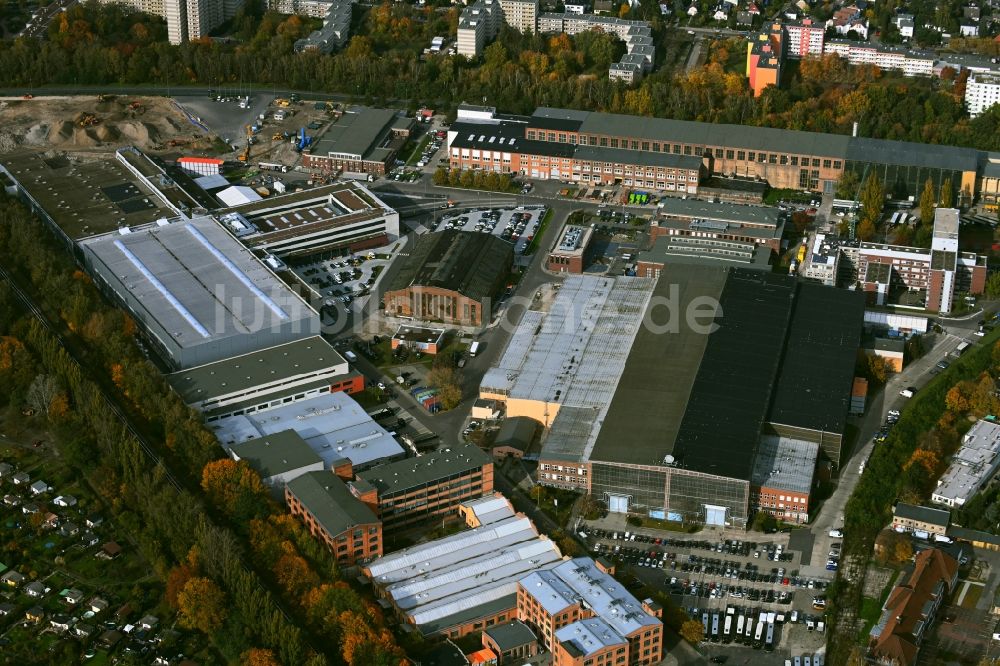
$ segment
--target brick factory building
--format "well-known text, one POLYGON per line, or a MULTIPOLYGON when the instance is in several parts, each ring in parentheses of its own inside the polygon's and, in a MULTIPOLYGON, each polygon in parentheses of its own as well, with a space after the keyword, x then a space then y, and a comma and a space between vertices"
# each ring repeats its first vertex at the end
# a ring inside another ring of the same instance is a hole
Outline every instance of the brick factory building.
POLYGON ((732 267, 668 263, 659 279, 568 276, 547 310, 527 310, 499 362, 484 375, 478 397, 503 402, 507 417, 527 416, 543 424, 538 479, 544 485, 583 490, 605 503, 612 512, 744 528, 750 518, 752 477, 759 444, 775 436, 814 444, 819 454, 838 468, 865 308, 861 294, 799 281, 787 276, 732 267), (710 335, 693 325, 666 326, 649 310, 673 296, 678 313, 706 299, 719 303, 724 317, 702 321, 719 327, 710 335), (657 326, 641 326, 647 318, 657 326))
POLYGON ((479 109, 475 118, 460 114, 447 135, 451 168, 488 170, 538 179, 551 179, 582 184, 612 184, 696 196, 701 175, 765 180, 771 187, 818 191, 832 195, 843 172, 873 173, 899 196, 919 196, 928 177, 937 188, 950 178, 959 201, 968 202, 983 188, 983 178, 997 172, 986 153, 973 149, 938 145, 932 150, 918 143, 760 127, 685 121, 540 107, 530 116, 499 115, 492 109, 479 109))
POLYGON ((302 521, 313 536, 323 542, 341 565, 350 565, 381 556, 383 544, 381 523, 370 508, 351 493, 344 481, 328 471, 316 471, 304 474, 289 482, 285 488, 285 499, 291 514, 302 521))
POLYGON ((391 169, 398 152, 405 144, 415 123, 414 119, 394 110, 365 107, 350 107, 303 153, 302 163, 304 167, 321 171, 371 174, 381 176, 391 169))
POLYGON ((594 230, 588 227, 566 224, 555 245, 548 255, 546 266, 548 270, 555 272, 578 274, 582 273, 587 264, 587 255, 594 230))
POLYGON ((441 232, 424 234, 418 238, 387 287, 383 297, 386 315, 464 326, 480 326, 489 321, 496 300, 508 283, 513 260, 513 245, 491 234, 447 230, 441 232))

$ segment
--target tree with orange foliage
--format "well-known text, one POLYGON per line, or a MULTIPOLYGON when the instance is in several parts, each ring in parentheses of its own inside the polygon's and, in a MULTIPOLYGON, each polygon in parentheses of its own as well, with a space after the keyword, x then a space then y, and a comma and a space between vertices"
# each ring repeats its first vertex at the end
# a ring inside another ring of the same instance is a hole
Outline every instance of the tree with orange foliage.
POLYGON ((396 646, 391 633, 385 628, 374 629, 367 618, 352 611, 346 611, 340 614, 339 623, 342 629, 341 650, 344 660, 351 666, 359 666, 363 664, 380 664, 391 663, 394 659, 398 662, 402 660, 404 656, 400 648, 396 646))
POLYGON ((969 402, 960 385, 954 385, 947 393, 945 399, 945 405, 949 411, 958 414, 965 413, 969 408, 969 402))
POLYGON ((227 616, 226 599, 225 595, 215 582, 208 578, 202 577, 191 577, 177 596, 178 616, 178 622, 182 627, 199 630, 207 634, 212 634, 222 626, 227 616))
POLYGON ((229 458, 209 462, 203 469, 201 486, 212 503, 223 512, 242 523, 267 513, 267 493, 258 473, 249 466, 246 461, 235 461, 229 458))
POLYGON ((928 450, 917 448, 905 464, 902 469, 907 470, 914 465, 918 465, 924 468, 928 474, 933 475, 939 464, 939 457, 934 453, 928 450))
POLYGON ((195 569, 188 563, 181 563, 171 569, 168 574, 166 583, 165 598, 168 604, 175 609, 179 608, 178 597, 188 582, 196 573, 195 569))
POLYGON ((300 556, 290 542, 285 542, 283 546, 284 554, 280 556, 274 565, 273 572, 277 581, 286 592, 290 598, 300 598, 303 593, 319 584, 319 577, 310 567, 304 558, 300 556))
POLYGON ((244 666, 281 666, 281 663, 274 654, 272 650, 260 648, 253 648, 243 652, 240 657, 240 663, 244 666))

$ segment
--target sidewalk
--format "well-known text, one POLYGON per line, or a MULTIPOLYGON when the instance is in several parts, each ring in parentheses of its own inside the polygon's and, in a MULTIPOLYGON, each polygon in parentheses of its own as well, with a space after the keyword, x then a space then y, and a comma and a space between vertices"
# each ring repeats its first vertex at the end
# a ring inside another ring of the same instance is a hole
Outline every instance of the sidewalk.
POLYGON ((744 531, 739 529, 704 526, 694 532, 675 531, 645 527, 635 527, 627 523, 625 514, 608 513, 605 517, 590 521, 583 521, 582 524, 607 531, 628 532, 661 538, 665 537, 686 540, 701 540, 714 542, 727 540, 754 541, 781 544, 787 547, 790 537, 788 533, 777 532, 773 534, 765 534, 753 531, 744 531))

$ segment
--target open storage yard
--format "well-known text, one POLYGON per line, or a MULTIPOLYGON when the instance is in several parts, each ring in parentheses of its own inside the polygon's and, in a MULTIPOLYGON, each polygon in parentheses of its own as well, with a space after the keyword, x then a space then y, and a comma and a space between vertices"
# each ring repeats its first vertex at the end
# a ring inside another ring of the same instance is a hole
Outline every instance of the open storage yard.
POLYGON ((210 150, 215 139, 184 115, 170 99, 156 97, 138 97, 107 95, 100 97, 95 96, 20 98, 0 99, 0 154, 21 148, 84 150, 95 148, 106 150, 124 145, 133 145, 144 150, 164 150, 183 146, 185 150, 210 150))

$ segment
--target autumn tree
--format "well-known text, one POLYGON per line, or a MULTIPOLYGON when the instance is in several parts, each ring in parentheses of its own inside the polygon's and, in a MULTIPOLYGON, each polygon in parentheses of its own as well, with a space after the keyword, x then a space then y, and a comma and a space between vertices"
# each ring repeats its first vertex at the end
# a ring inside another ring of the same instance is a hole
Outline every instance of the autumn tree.
POLYGON ((172 567, 169 572, 167 577, 165 593, 165 599, 170 607, 177 609, 179 607, 179 596, 187 584, 194 576, 196 572, 194 568, 186 562, 182 562, 176 566, 172 567))
POLYGON ((936 199, 933 182, 929 177, 925 182, 920 198, 919 204, 921 224, 928 225, 933 222, 936 199))
POLYGON ((954 195, 952 182, 950 178, 946 178, 942 183, 940 195, 940 207, 945 208, 953 208, 954 195))
POLYGON ((884 185, 881 178, 875 173, 870 173, 863 184, 859 197, 859 202, 862 208, 861 219, 862 223, 866 222, 870 222, 873 228, 877 225, 882 215, 885 203, 885 192, 884 185))
POLYGON ((945 404, 948 410, 958 414, 965 413, 969 408, 969 402, 959 385, 955 385, 946 393, 945 404))
POLYGON ((178 622, 183 628, 196 629, 210 635, 219 629, 224 622, 228 614, 225 595, 215 582, 208 578, 202 577, 192 577, 184 586, 177 596, 178 616, 178 622))
POLYGON ((870 241, 874 239, 876 234, 876 229, 874 223, 868 219, 862 219, 857 227, 856 234, 857 238, 862 241, 870 241))
POLYGON ((913 453, 907 462, 903 466, 904 471, 916 465, 922 467, 928 474, 933 475, 939 463, 937 455, 930 451, 918 448, 913 453))
POLYGON ((201 486, 212 503, 223 512, 242 523, 267 512, 267 492, 257 472, 250 467, 246 461, 234 461, 230 457, 210 462, 203 467, 201 486))
POLYGON ((993 299, 1000 298, 1000 272, 992 272, 986 280, 985 288, 985 292, 988 298, 993 299))
POLYGON ((895 544, 892 555, 893 559, 898 563, 904 563, 909 561, 913 555, 913 546, 909 539, 902 539, 895 544))
POLYGON ((243 652, 240 656, 240 663, 244 666, 282 666, 272 650, 260 648, 253 648, 243 652))
POLYGON ((704 637, 704 628, 702 622, 693 619, 687 621, 682 624, 679 632, 680 636, 693 645, 700 643, 704 637))
POLYGON ((852 170, 845 170, 841 175, 838 181, 836 191, 836 197, 840 199, 852 200, 856 197, 860 183, 858 174, 852 170))

